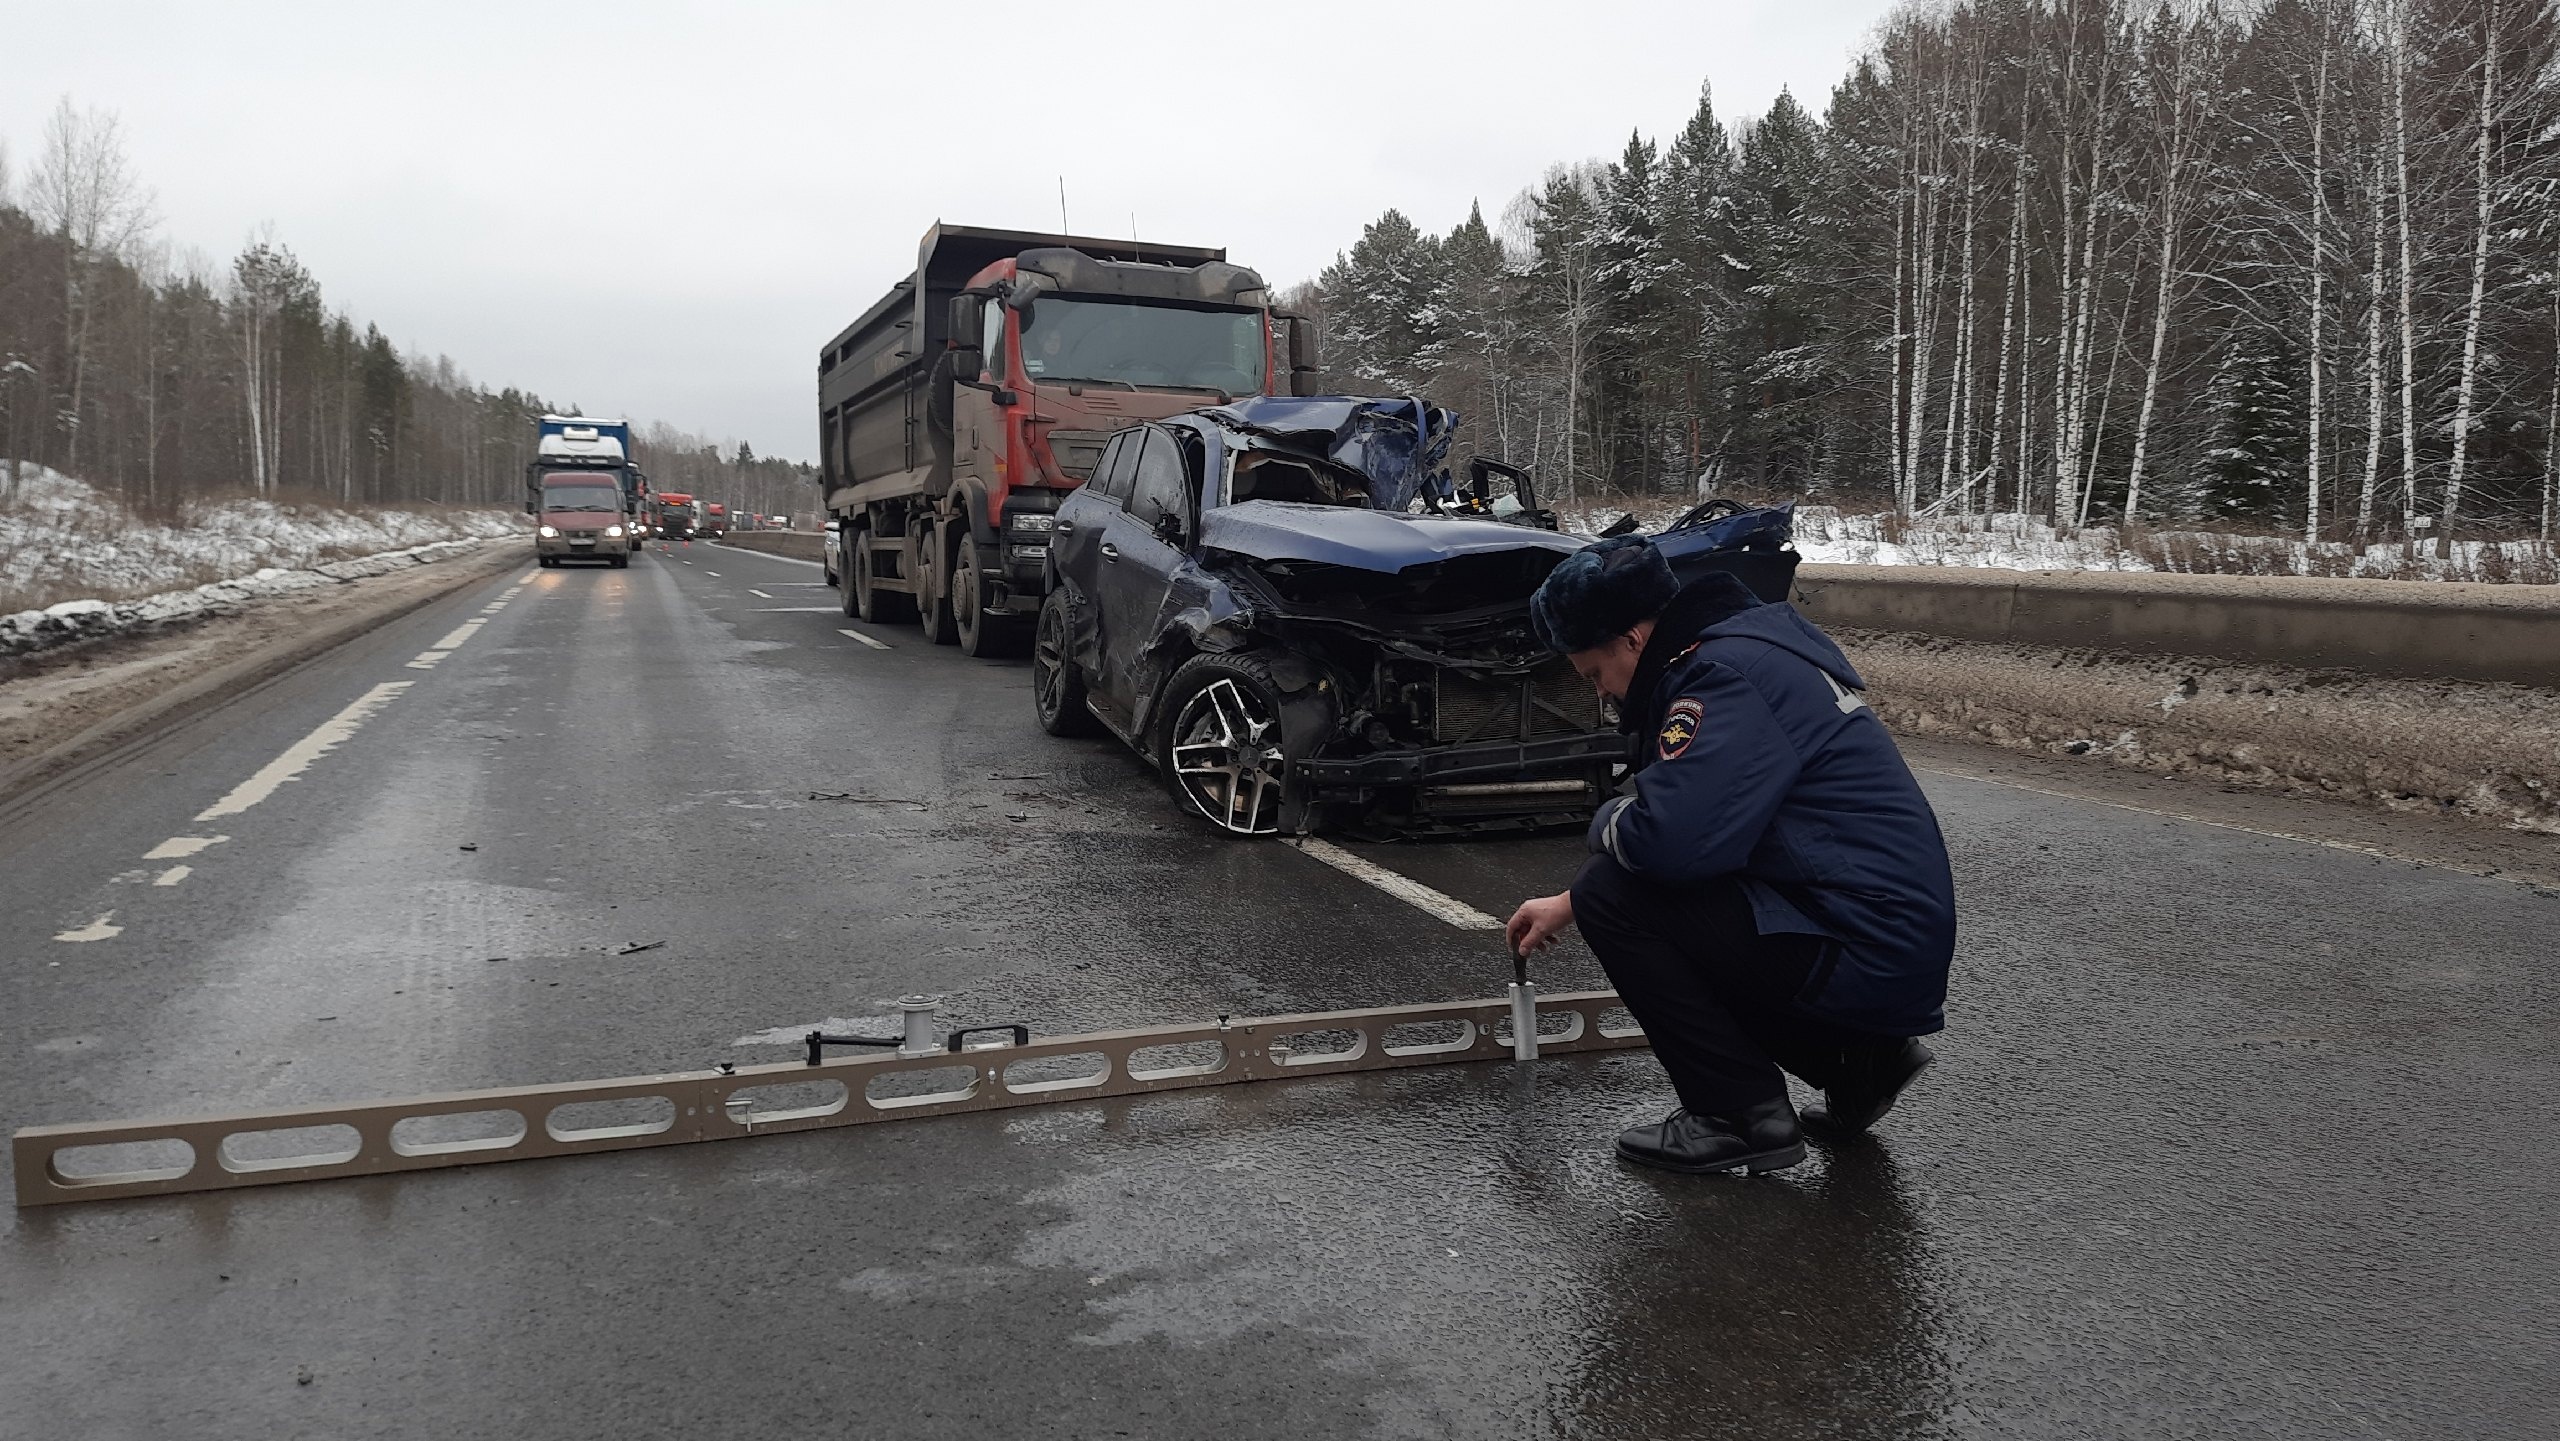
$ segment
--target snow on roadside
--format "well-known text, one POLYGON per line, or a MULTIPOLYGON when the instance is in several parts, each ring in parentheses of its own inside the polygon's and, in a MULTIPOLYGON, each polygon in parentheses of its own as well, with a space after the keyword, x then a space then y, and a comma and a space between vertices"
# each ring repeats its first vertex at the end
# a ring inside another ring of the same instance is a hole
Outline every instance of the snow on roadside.
MULTIPOLYGON (((2542 541, 2458 542, 2444 561, 2425 550, 2411 557, 2396 543, 2311 545, 2295 537, 2188 530, 2148 531, 2133 548, 2115 526, 2093 526, 2067 536, 2042 520, 2016 514, 1901 518, 1879 513, 1846 513, 1829 506, 1800 505, 1796 513, 1794 545, 1808 563, 1966 567, 2048 571, 2085 570, 2535 582, 2560 580, 2560 555, 2542 541)), ((1566 532, 1592 536, 1631 512, 1646 531, 1657 531, 1688 508, 1679 502, 1640 497, 1625 503, 1559 507, 1559 518, 1566 532)))
MULTIPOLYGON (((265 569, 301 570, 346 557, 403 550, 437 542, 519 534, 526 523, 522 515, 491 508, 347 509, 334 506, 242 499, 188 505, 176 524, 151 523, 129 511, 117 498, 72 477, 42 467, 26 466, 14 503, 0 503, 0 596, 43 602, 90 598, 112 601, 248 576, 265 569)), ((6 488, 5 465, 0 463, 0 488, 6 488)))
POLYGON ((450 558, 522 531, 521 518, 499 510, 362 511, 239 500, 191 508, 182 526, 145 525, 91 486, 47 469, 27 467, 16 505, 0 511, 0 594, 92 590, 134 598, 80 597, 0 616, 0 658, 19 657, 108 636, 147 633, 226 614, 259 597, 341 583, 450 558), (191 587, 169 583, 210 572, 224 577, 191 587))

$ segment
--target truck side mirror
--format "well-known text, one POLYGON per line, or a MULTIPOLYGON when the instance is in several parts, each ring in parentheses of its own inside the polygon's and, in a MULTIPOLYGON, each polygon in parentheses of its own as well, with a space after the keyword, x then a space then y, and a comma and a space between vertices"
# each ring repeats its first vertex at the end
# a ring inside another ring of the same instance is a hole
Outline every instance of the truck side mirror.
POLYGON ((1320 393, 1320 371, 1313 318, 1292 313, 1275 312, 1275 317, 1284 324, 1286 332, 1286 351, 1289 369, 1289 393, 1294 396, 1310 396, 1320 393))
POLYGON ((983 352, 973 345, 954 348, 950 353, 952 357, 952 373, 955 379, 963 384, 975 384, 984 368, 983 352))
POLYGON ((966 293, 951 296, 947 304, 947 338, 965 343, 976 338, 979 333, 981 297, 966 293))

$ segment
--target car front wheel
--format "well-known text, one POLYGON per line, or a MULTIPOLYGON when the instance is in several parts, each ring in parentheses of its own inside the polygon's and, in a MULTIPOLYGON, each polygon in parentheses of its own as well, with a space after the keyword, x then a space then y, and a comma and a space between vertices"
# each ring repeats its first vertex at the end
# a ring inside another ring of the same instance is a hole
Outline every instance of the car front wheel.
POLYGON ((1198 655, 1178 669, 1166 689, 1157 732, 1156 760, 1175 796, 1193 811, 1227 831, 1240 835, 1269 835, 1281 830, 1292 737, 1285 733, 1287 711, 1269 665, 1260 655, 1244 653, 1198 655))

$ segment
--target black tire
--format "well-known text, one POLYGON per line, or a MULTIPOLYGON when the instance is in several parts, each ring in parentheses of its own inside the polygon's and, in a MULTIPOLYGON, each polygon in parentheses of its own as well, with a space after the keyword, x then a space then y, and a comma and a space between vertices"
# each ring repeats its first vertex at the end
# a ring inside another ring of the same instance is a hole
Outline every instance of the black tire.
POLYGON ((556 568, 556 558, 549 556, 537 556, 539 568, 556 568))
POLYGON ((950 589, 951 555, 945 526, 936 522, 923 532, 921 551, 924 561, 916 580, 915 602, 920 630, 929 643, 937 645, 956 644, 958 635, 952 612, 950 589))
POLYGON ((1058 737, 1080 737, 1094 735, 1102 728, 1087 707, 1086 682, 1072 659, 1072 605, 1063 586, 1045 597, 1036 621, 1031 668, 1035 714, 1044 732, 1058 737))
POLYGON ((611 567, 618 569, 629 568, 629 557, 625 555, 620 555, 611 558, 611 567))
POLYGON ((958 643, 963 653, 976 658, 1005 658, 1024 654, 1033 628, 1016 615, 988 615, 983 609, 984 578, 969 554, 974 547, 963 541, 964 561, 954 572, 951 589, 954 620, 958 643))
POLYGON ((877 586, 874 579, 875 556, 870 545, 868 530, 857 530, 852 533, 855 540, 852 580, 846 591, 846 613, 853 618, 873 623, 897 623, 912 617, 908 607, 912 598, 901 592, 886 590, 877 586))
POLYGON ((1315 738, 1288 735, 1285 728, 1289 714, 1267 659, 1253 652, 1201 654, 1181 665, 1166 686, 1154 726, 1151 756, 1178 805, 1234 835, 1274 835, 1298 820, 1282 788, 1290 757, 1302 754, 1315 738), (1191 771, 1177 765, 1177 750, 1194 748, 1191 771), (1235 754, 1222 765, 1214 749, 1228 741, 1235 754), (1235 707, 1216 696, 1222 687, 1235 707), (1257 728, 1237 736, 1239 726, 1257 728))

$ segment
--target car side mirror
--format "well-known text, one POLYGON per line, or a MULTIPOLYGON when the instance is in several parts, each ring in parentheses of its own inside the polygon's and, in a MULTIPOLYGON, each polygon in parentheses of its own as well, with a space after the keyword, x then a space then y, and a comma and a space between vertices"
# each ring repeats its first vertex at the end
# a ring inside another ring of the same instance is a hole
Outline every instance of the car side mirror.
POLYGON ((1155 536, 1169 545, 1181 546, 1186 538, 1187 527, 1183 516, 1175 512, 1165 512, 1158 517, 1154 527, 1155 536))

